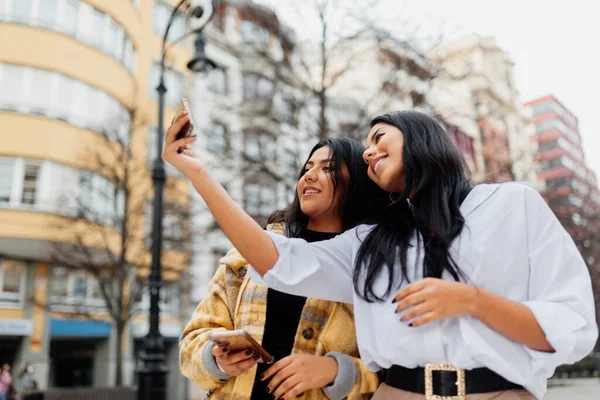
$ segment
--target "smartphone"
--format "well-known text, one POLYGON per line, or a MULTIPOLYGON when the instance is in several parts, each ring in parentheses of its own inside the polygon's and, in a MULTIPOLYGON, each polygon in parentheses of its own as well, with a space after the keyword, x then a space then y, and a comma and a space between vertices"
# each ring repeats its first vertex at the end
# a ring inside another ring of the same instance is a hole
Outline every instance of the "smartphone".
POLYGON ((211 332, 208 337, 212 341, 222 347, 228 347, 232 351, 236 351, 248 349, 252 349, 255 354, 259 356, 258 362, 269 364, 273 363, 274 359, 254 338, 244 330, 235 330, 233 331, 227 331, 211 332))
MULTIPOLYGON (((189 121, 184 125, 180 131, 176 136, 177 140, 188 137, 192 136, 194 131, 195 126, 192 119, 191 113, 188 102, 186 98, 182 98, 177 111, 178 116, 182 111, 186 111, 189 117, 189 121)), ((178 153, 182 153, 183 148, 178 149, 178 153)))

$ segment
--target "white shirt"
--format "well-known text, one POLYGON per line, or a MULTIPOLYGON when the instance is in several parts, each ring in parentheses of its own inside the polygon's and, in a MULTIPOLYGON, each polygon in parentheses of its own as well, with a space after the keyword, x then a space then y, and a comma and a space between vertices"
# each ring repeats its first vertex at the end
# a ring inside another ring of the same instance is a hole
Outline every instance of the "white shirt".
MULTIPOLYGON (((397 289, 383 302, 367 303, 354 292, 352 277, 355 258, 362 239, 369 231, 369 226, 360 226, 327 241, 312 243, 269 233, 280 255, 276 264, 261 280, 259 273, 251 270, 252 278, 264 282, 267 286, 287 293, 353 304, 358 342, 361 358, 372 371, 396 365, 412 368, 431 363, 448 363, 464 369, 487 367, 512 382, 522 385, 539 400, 546 392, 546 382, 558 365, 576 362, 590 353, 598 336, 590 277, 587 268, 574 243, 539 194, 524 183, 477 185, 466 198, 460 208, 465 220, 465 227, 450 248, 450 254, 468 278, 468 283, 529 307, 556 351, 552 353, 539 352, 512 341, 470 316, 462 316, 429 323, 420 327, 410 327, 399 318, 391 301, 397 289)), ((411 283, 422 278, 422 253, 414 246, 408 249, 407 269, 411 283)), ((385 274, 381 274, 373 284, 377 294, 383 294, 389 282, 385 274)), ((445 272, 442 279, 453 279, 445 272)))

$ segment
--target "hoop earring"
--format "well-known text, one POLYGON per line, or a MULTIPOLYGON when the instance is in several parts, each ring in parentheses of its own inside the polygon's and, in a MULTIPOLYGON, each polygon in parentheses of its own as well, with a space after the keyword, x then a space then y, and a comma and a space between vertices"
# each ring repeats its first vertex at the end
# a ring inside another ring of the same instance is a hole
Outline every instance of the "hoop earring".
POLYGON ((395 199, 393 198, 394 194, 395 193, 390 192, 389 197, 389 199, 392 204, 396 203, 399 199, 395 199))

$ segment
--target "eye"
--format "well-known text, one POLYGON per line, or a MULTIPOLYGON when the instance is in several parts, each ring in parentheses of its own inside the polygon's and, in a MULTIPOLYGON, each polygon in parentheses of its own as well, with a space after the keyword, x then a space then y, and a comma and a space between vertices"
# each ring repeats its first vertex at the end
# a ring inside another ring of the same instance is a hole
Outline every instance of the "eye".
POLYGON ((375 136, 374 140, 376 144, 378 143, 380 139, 384 134, 385 133, 379 133, 376 135, 375 136))
POLYGON ((333 172, 335 168, 333 167, 335 166, 328 165, 330 166, 326 166, 321 170, 328 172, 333 172))

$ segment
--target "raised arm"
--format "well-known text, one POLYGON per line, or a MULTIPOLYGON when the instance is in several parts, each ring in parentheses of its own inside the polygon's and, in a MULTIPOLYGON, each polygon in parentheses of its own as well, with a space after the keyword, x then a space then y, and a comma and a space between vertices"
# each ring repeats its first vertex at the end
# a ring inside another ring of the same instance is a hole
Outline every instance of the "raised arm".
POLYGON ((277 250, 269 237, 257 223, 240 207, 235 203, 218 181, 211 176, 203 159, 190 145, 195 141, 196 137, 185 138, 177 140, 176 136, 185 123, 189 121, 189 115, 183 112, 176 117, 166 134, 163 159, 171 164, 189 179, 196 190, 200 194, 224 233, 247 261, 262 275, 273 267, 278 257, 277 250), (180 148, 184 149, 182 154, 177 153, 180 148))
POLYGON ((258 279, 264 276, 266 284, 272 288, 288 293, 334 301, 351 303, 353 298, 352 274, 353 262, 353 237, 357 232, 353 230, 328 241, 309 243, 300 239, 291 239, 280 235, 267 233, 241 208, 233 200, 216 179, 212 177, 204 160, 190 145, 195 141, 196 137, 176 139, 176 135, 190 118, 182 112, 175 120, 167 132, 163 159, 171 164, 192 181, 194 187, 203 199, 220 227, 239 252, 259 275, 258 279), (183 153, 178 153, 179 148, 183 148, 183 153))

